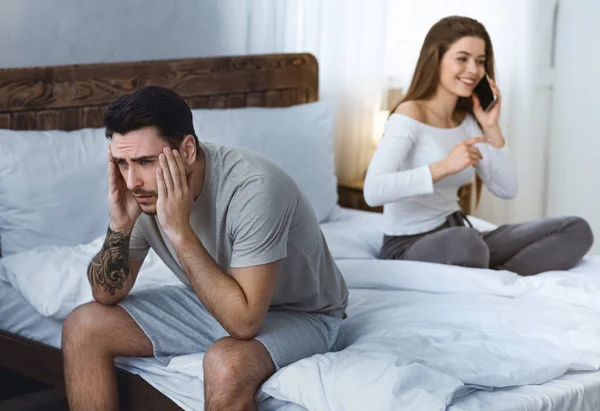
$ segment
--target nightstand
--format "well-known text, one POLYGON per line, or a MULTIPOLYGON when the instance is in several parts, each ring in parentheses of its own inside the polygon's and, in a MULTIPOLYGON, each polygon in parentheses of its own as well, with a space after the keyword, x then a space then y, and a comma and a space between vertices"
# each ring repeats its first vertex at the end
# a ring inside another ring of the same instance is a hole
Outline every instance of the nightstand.
POLYGON ((338 181, 338 195, 339 199, 338 202, 340 206, 353 209, 383 213, 383 206, 377 207, 371 207, 367 205, 364 199, 363 192, 364 182, 361 178, 356 180, 338 181))
MULTIPOLYGON (((364 181, 360 179, 356 180, 338 181, 338 202, 340 206, 353 209, 377 212, 383 212, 383 207, 371 207, 366 204, 363 193, 364 181)), ((470 214, 472 211, 472 204, 474 183, 467 183, 460 188, 457 193, 459 205, 465 214, 470 214)))

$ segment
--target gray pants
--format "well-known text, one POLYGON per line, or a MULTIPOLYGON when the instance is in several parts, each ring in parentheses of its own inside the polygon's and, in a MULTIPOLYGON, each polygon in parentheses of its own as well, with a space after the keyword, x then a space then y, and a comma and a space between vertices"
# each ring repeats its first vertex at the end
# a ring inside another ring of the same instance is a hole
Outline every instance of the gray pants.
POLYGON ((553 270, 566 270, 574 267, 590 249, 593 243, 593 235, 591 229, 586 221, 577 217, 569 217, 551 218, 519 224, 503 225, 492 231, 480 232, 464 224, 470 224, 464 214, 457 212, 449 216, 446 223, 430 232, 407 236, 385 236, 380 255, 380 259, 396 259, 429 262, 479 268, 488 268, 511 271, 523 275, 530 275, 553 270))

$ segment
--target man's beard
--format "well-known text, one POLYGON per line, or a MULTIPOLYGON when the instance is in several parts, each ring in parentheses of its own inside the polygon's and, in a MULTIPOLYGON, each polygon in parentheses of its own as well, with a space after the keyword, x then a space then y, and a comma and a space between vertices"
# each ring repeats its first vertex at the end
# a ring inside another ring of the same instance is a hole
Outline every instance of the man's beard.
POLYGON ((139 190, 131 191, 131 193, 135 196, 154 196, 156 197, 158 193, 156 192, 145 191, 139 190))
MULTIPOLYGON (((134 191, 130 191, 134 196, 151 196, 155 198, 157 198, 157 193, 153 192, 138 190, 134 191)), ((143 205, 138 202, 138 204, 143 213, 147 215, 154 216, 157 214, 156 209, 156 202, 154 203, 154 207, 153 209, 149 211, 145 211, 143 207, 147 205, 143 205)), ((137 202, 137 197, 136 200, 137 202)))
POLYGON ((150 216, 156 216, 157 214, 156 209, 148 212, 144 211, 142 211, 142 212, 147 215, 150 216))

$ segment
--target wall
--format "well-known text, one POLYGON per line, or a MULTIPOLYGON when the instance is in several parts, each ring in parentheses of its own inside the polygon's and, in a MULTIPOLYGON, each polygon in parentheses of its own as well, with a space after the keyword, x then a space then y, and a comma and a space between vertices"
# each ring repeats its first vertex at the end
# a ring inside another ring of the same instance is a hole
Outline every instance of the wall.
POLYGON ((0 68, 83 63, 130 61, 145 59, 159 59, 212 56, 229 52, 233 46, 227 43, 228 38, 218 32, 220 9, 232 0, 220 1, 179 0, 170 2, 161 0, 1 0, 0 5, 0 68))
POLYGON ((598 75, 600 66, 600 54, 596 51, 597 28, 600 17, 600 2, 578 0, 576 1, 561 1, 558 17, 553 110, 550 145, 550 163, 548 180, 547 215, 578 215, 586 218, 591 225, 596 237, 596 242, 593 251, 600 252, 600 185, 598 181, 600 161, 600 128, 597 123, 600 116, 600 79, 598 75))

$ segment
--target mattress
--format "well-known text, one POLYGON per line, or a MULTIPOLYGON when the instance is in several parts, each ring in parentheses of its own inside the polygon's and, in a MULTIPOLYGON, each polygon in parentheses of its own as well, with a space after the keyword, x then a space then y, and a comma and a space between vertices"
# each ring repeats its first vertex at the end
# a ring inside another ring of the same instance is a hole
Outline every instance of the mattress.
MULTIPOLYGON (((600 372, 585 372, 600 368, 600 353, 587 347, 596 345, 595 335, 599 335, 600 291, 600 259, 589 257, 569 274, 557 273, 521 279, 506 272, 479 271, 424 263, 374 261, 382 237, 380 229, 381 216, 341 209, 335 220, 321 225, 324 235, 351 289, 349 316, 342 329, 344 350, 303 360, 281 370, 264 384, 257 398, 260 410, 293 411, 307 409, 331 410, 394 409, 401 403, 404 410, 438 409, 451 411, 484 410, 502 411, 506 410, 589 411, 600 409, 600 372), (514 321, 514 326, 502 328, 503 322, 514 321), (570 367, 580 371, 563 374, 570 367), (546 351, 546 357, 538 355, 538 350, 546 351), (579 320, 582 326, 570 324, 579 320)), ((151 358, 117 358, 117 366, 139 375, 186 410, 203 409, 202 393, 197 388, 202 382, 202 353, 176 357, 166 368, 151 358)), ((41 316, 11 285, 0 281, 0 328, 59 348, 61 321, 41 316)))

